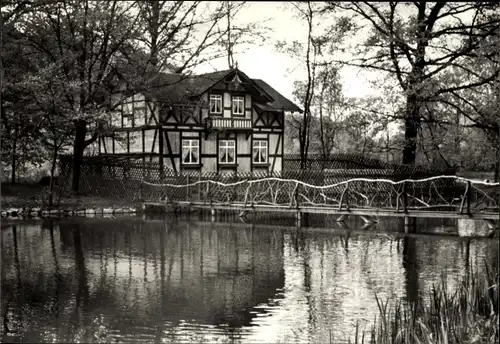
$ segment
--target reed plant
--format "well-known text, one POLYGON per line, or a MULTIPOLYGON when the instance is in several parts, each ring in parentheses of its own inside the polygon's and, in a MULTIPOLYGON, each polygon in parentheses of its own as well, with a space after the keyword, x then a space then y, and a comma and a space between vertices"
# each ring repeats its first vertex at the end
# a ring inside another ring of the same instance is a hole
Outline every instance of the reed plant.
POLYGON ((354 343, 393 344, 462 344, 485 343, 497 343, 499 339, 499 304, 498 271, 494 271, 485 264, 485 273, 471 270, 452 293, 448 293, 445 276, 439 285, 433 285, 427 296, 429 302, 418 302, 406 303, 400 299, 390 304, 389 300, 384 301, 375 296, 379 311, 379 315, 370 331, 360 336, 357 329, 354 343))

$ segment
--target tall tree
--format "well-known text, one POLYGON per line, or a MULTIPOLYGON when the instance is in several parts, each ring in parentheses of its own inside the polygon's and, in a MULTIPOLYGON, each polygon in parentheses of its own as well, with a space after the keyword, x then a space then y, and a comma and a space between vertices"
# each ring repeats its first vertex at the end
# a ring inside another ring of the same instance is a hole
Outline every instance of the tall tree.
POLYGON ((311 106, 313 101, 317 75, 316 71, 321 53, 321 45, 323 41, 321 37, 315 35, 315 30, 318 24, 318 19, 319 11, 315 4, 308 2, 291 2, 290 5, 294 10, 298 19, 304 22, 306 27, 306 34, 305 41, 294 40, 290 45, 288 42, 278 42, 276 46, 278 50, 287 54, 298 60, 305 71, 305 82, 300 82, 296 83, 294 95, 301 103, 304 111, 299 118, 292 115, 292 122, 298 131, 300 158, 302 169, 306 167, 307 157, 310 141, 311 111, 311 106))
POLYGON ((345 111, 344 102, 338 69, 330 65, 325 65, 318 71, 319 86, 319 90, 315 100, 319 116, 319 135, 323 160, 327 160, 335 145, 336 133, 339 127, 339 123, 342 119, 342 113, 345 111))
POLYGON ((130 11, 134 3, 123 3, 118 1, 96 2, 86 0, 84 1, 56 1, 48 2, 38 7, 36 12, 28 13, 18 19, 17 27, 22 36, 23 43, 30 48, 37 57, 40 71, 49 66, 59 72, 55 73, 63 77, 56 80, 61 83, 57 88, 63 91, 64 114, 73 125, 73 150, 72 187, 74 191, 78 191, 81 164, 85 148, 97 139, 98 130, 90 131, 90 127, 105 113, 106 106, 102 99, 106 99, 107 90, 106 81, 121 52, 121 48, 137 33, 136 20, 130 11))
POLYGON ((144 32, 140 35, 139 40, 145 47, 145 51, 148 56, 146 68, 151 74, 163 70, 180 73, 190 69, 209 59, 214 58, 215 54, 220 52, 213 49, 223 38, 227 31, 223 26, 224 20, 229 12, 237 9, 229 5, 208 3, 200 1, 187 2, 183 1, 158 1, 149 0, 138 2, 140 25, 145 27, 144 32))
POLYGON ((59 68, 53 66, 49 64, 46 68, 40 69, 35 72, 27 73, 19 83, 27 96, 31 100, 28 105, 23 108, 24 111, 29 113, 33 119, 37 121, 40 133, 38 142, 42 149, 37 149, 43 151, 50 162, 50 177, 48 201, 49 208, 53 205, 54 195, 55 175, 58 157, 62 149, 70 145, 74 129, 72 122, 72 118, 66 115, 68 105, 64 100, 64 91, 61 87, 65 83, 61 81, 65 76, 61 74, 59 68))
POLYGON ((414 164, 416 159, 418 134, 422 123, 426 121, 423 109, 426 102, 437 97, 459 91, 471 90, 493 81, 499 74, 499 70, 490 70, 480 75, 470 73, 470 78, 455 85, 444 84, 435 81, 441 76, 453 68, 467 69, 466 61, 477 54, 483 42, 493 35, 500 23, 499 18, 491 14, 498 10, 498 4, 482 2, 459 3, 414 1, 412 2, 394 2, 376 3, 368 2, 330 3, 330 9, 340 10, 351 23, 349 27, 352 33, 366 37, 361 43, 356 43, 353 59, 339 61, 345 64, 388 73, 396 79, 405 95, 406 104, 403 118, 405 126, 405 145, 403 149, 403 164, 414 164))
MULTIPOLYGON (((220 57, 227 57, 229 66, 234 66, 235 44, 253 42, 256 37, 262 38, 267 30, 257 22, 235 25, 234 21, 244 7, 246 2, 237 2, 225 1, 220 3, 200 1, 187 2, 183 1, 161 1, 147 0, 138 2, 139 12, 139 24, 145 28, 138 40, 144 48, 147 56, 145 65, 146 75, 145 79, 149 79, 152 75, 164 70, 188 75, 192 69, 201 64, 220 57)), ((144 75, 142 69, 139 74, 144 75)))
POLYGON ((1 122, 2 138, 1 142, 2 154, 2 162, 11 167, 11 181, 16 182, 18 168, 28 162, 37 162, 41 156, 40 151, 35 149, 39 131, 39 124, 26 108, 32 102, 26 91, 19 83, 25 74, 35 70, 37 62, 29 50, 21 42, 21 33, 15 28, 16 18, 16 13, 29 10, 22 7, 13 9, 12 13, 8 12, 4 13, 2 8, 2 21, 0 58, 1 66, 1 122))
MULTIPOLYGON (((309 141, 309 146, 308 150, 316 153, 319 151, 323 159, 327 160, 336 143, 336 135, 337 131, 340 127, 340 122, 347 105, 344 101, 338 71, 335 67, 329 64, 325 64, 316 66, 316 78, 313 91, 313 97, 310 104, 309 141)), ((294 84, 294 95, 297 99, 304 100, 307 90, 307 81, 296 81, 294 84)), ((296 117, 291 117, 289 120, 291 128, 294 132, 294 137, 298 138, 302 128, 302 121, 296 117)))
MULTIPOLYGON (((151 81, 158 72, 164 70, 188 74, 191 68, 210 59, 221 55, 221 43, 227 32, 224 26, 224 20, 229 12, 233 17, 242 4, 218 4, 199 1, 194 2, 174 1, 147 1, 133 2, 111 1, 48 1, 38 0, 36 11, 29 11, 23 6, 10 6, 9 17, 21 35, 20 42, 36 56, 37 66, 40 70, 49 66, 58 70, 59 89, 63 90, 62 101, 58 105, 64 104, 64 115, 71 120, 73 128, 73 144, 72 189, 77 192, 79 185, 80 167, 85 149, 97 139, 100 127, 94 124, 100 122, 112 105, 109 101, 111 90, 108 83, 116 70, 125 71, 129 84, 140 90, 151 86, 151 81)), ((231 24, 232 31, 237 30, 231 24)))

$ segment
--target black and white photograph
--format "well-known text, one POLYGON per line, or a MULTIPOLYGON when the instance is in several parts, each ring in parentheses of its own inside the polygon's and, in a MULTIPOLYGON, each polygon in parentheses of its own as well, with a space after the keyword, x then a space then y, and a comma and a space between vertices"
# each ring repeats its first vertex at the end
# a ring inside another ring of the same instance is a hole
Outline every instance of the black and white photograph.
POLYGON ((478 344, 498 343, 500 337, 500 1, 183 1, 137 0, 1 0, 0 244, 0 314, 2 343, 131 343, 478 344))

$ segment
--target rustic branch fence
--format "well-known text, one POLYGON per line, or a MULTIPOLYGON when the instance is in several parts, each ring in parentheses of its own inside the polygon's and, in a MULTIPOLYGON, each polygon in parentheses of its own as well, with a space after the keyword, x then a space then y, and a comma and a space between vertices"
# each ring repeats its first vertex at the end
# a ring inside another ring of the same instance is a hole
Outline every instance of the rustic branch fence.
POLYGON ((144 184, 159 191, 166 201, 200 203, 214 205, 229 205, 245 207, 252 207, 256 205, 279 206, 292 208, 307 207, 321 207, 339 209, 368 209, 391 210, 406 212, 410 210, 438 210, 442 211, 453 210, 462 213, 485 211, 498 211, 498 183, 479 182, 453 176, 436 176, 420 180, 409 179, 397 181, 382 179, 355 178, 321 186, 294 179, 286 179, 274 177, 255 179, 237 180, 233 182, 224 182, 213 180, 198 180, 184 184, 156 184, 144 181, 144 184))
MULTIPOLYGON (((121 160, 87 159, 82 166, 81 192, 102 197, 126 199, 132 201, 173 202, 181 202, 217 205, 221 204, 248 207, 258 205, 294 207, 325 207, 339 209, 387 209, 405 212, 409 210, 451 210, 466 213, 478 211, 498 211, 498 200, 499 184, 475 181, 450 175, 429 176, 430 172, 425 170, 391 169, 332 169, 320 171, 305 170, 289 170, 274 174, 258 173, 176 173, 166 169, 160 171, 158 164, 136 163, 121 160)), ((61 159, 61 180, 69 180, 71 163, 69 159, 61 159)))

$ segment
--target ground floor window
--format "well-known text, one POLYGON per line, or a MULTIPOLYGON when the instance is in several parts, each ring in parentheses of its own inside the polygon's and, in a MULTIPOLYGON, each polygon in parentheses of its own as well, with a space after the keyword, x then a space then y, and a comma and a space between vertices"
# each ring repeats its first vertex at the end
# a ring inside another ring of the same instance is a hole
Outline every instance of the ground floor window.
POLYGON ((231 164, 235 163, 236 147, 235 140, 220 140, 219 143, 219 163, 224 164, 231 164))
POLYGON ((253 159, 253 163, 267 163, 268 159, 268 142, 264 140, 254 140, 253 143, 253 153, 252 155, 253 159))
POLYGON ((199 162, 199 140, 197 139, 183 139, 182 142, 182 160, 183 164, 198 164, 199 162))

